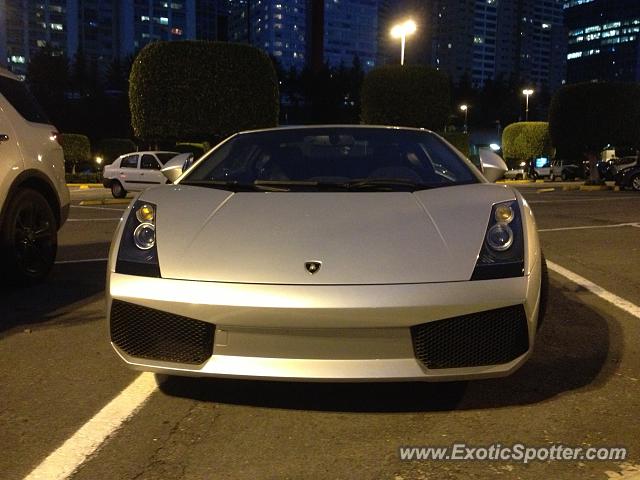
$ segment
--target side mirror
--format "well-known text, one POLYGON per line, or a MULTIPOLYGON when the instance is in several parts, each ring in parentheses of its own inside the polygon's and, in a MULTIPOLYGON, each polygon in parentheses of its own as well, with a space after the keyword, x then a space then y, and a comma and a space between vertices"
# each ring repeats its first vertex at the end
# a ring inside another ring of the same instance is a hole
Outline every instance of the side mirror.
POLYGON ((187 152, 178 155, 166 162, 161 171, 170 183, 174 183, 182 174, 186 170, 185 166, 191 164, 193 160, 193 153, 187 152))
POLYGON ((494 182, 502 178, 508 169, 507 165, 501 157, 489 148, 479 148, 479 155, 482 168, 482 172, 487 180, 490 182, 494 182))

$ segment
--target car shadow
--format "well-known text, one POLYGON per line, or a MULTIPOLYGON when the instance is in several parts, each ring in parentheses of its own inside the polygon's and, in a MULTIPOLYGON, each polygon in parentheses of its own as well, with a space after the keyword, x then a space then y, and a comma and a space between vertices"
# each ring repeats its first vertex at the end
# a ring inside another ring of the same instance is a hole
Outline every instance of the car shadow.
MULTIPOLYGON (((106 268, 106 261, 95 262, 63 264, 56 264, 48 278, 41 284, 25 287, 20 287, 12 285, 4 286, 0 292, 0 336, 5 335, 18 326, 23 327, 51 321, 56 319, 71 310, 71 305, 75 309, 102 296, 105 288, 106 268)), ((97 244, 95 249, 102 248, 103 244, 97 244)), ((86 318, 90 320, 95 318, 86 318)))
POLYGON ((621 330, 614 319, 607 319, 577 299, 579 289, 552 280, 546 319, 538 335, 534 354, 524 366, 509 377, 467 382, 430 383, 424 382, 390 383, 308 383, 234 380, 203 378, 175 377, 161 378, 160 390, 167 395, 194 399, 201 401, 272 408, 342 412, 413 412, 492 408, 543 402, 565 392, 583 388, 597 388, 612 374, 615 364, 607 361, 609 355, 622 356, 621 330))

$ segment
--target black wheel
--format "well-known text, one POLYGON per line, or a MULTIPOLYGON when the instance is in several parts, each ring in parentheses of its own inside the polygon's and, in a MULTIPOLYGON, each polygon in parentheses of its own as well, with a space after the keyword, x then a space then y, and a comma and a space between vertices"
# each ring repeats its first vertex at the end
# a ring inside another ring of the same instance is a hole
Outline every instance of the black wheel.
POLYGON ((630 180, 629 184, 634 191, 640 191, 640 173, 636 173, 630 180))
POLYGON ((521 174, 519 174, 515 176, 516 181, 517 180, 521 180, 523 179, 523 175, 521 174))
POLYGON ((555 181, 555 177, 554 174, 550 174, 549 179, 550 182, 554 182, 555 181))
POLYGON ((10 284, 29 285, 43 280, 53 267, 57 249, 57 223, 51 207, 47 201, 39 192, 29 189, 22 189, 8 203, 5 217, 0 234, 2 245, 2 269, 7 272, 3 277, 3 281, 10 284))
POLYGON ((123 187, 120 182, 116 180, 111 183, 111 192, 113 197, 116 198, 124 198, 127 194, 126 190, 123 187))
POLYGON ((538 314, 538 318, 537 329, 539 330, 544 320, 546 314, 548 295, 549 289, 548 270, 546 260, 543 253, 541 253, 541 278, 540 297, 540 301, 538 314))
POLYGON ((568 174, 567 176, 566 172, 562 172, 561 176, 561 180, 563 181, 567 181, 568 179, 568 174))

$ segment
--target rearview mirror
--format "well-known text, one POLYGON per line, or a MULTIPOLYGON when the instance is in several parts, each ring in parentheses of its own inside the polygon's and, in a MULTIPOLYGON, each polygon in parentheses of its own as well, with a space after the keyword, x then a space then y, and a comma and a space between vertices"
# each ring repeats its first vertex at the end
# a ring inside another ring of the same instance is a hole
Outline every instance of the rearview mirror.
POLYGON ((178 155, 166 162, 161 171, 170 183, 174 183, 191 164, 193 161, 194 156, 192 152, 187 152, 178 155))
POLYGON ((483 147, 479 149, 479 155, 482 168, 482 172, 485 178, 490 182, 494 182, 502 178, 508 169, 507 165, 502 158, 491 149, 483 147))

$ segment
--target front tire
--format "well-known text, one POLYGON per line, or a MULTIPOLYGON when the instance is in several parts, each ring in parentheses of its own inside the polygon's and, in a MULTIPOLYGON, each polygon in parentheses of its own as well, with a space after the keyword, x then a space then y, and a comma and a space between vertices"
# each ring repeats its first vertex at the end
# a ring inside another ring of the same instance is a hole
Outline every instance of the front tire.
POLYGON ((116 180, 111 183, 111 192, 113 197, 116 198, 124 198, 127 194, 127 192, 119 181, 116 180))
POLYGON ((630 180, 629 184, 634 191, 640 191, 640 173, 636 173, 630 180))
POLYGON ((0 234, 2 249, 1 255, 2 267, 6 272, 2 279, 4 283, 23 285, 30 285, 44 280, 51 270, 54 264, 57 248, 57 222, 51 207, 43 195, 33 189, 22 189, 8 203, 5 217, 0 234))

